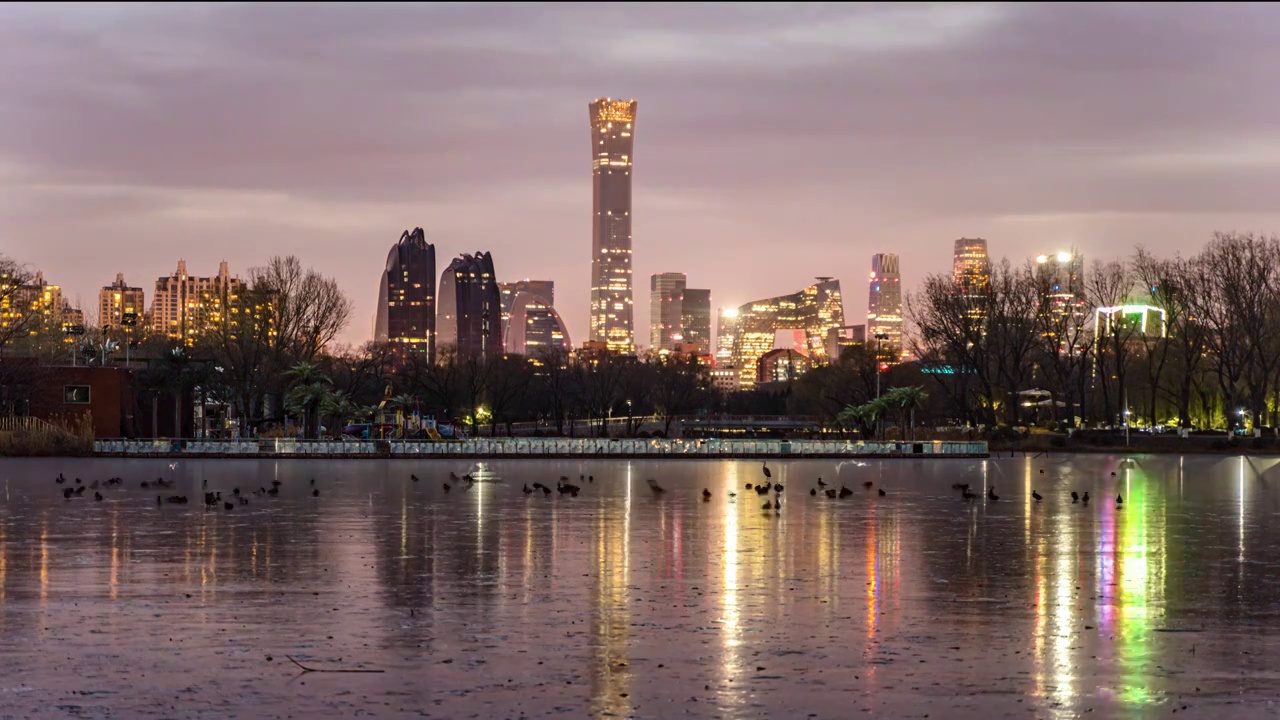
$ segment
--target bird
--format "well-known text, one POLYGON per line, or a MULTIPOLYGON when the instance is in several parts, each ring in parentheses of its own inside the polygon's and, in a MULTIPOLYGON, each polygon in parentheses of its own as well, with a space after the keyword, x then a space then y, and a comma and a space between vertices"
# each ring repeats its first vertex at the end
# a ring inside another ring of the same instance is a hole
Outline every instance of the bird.
POLYGON ((162 504, 162 500, 160 496, 158 494, 156 497, 156 505, 158 506, 162 504))
POLYGON ((589 475, 588 478, 588 482, 594 482, 594 477, 593 475, 589 475))
POLYGON ((567 483, 559 484, 557 488, 562 494, 567 493, 571 493, 575 495, 582 489, 579 486, 567 483))
POLYGON ((282 482, 278 480, 273 480, 271 484, 272 484, 272 486, 277 488, 281 486, 282 482))
POLYGON ((733 498, 735 498, 737 494, 733 492, 729 492, 728 495, 728 497, 733 498))
POLYGON ((968 490, 970 487, 970 483, 953 483, 951 487, 953 489, 964 490, 968 490))
POLYGON ((767 485, 758 485, 754 488, 758 495, 767 495, 771 488, 767 485))
POLYGON ((820 476, 817 481, 817 485, 820 487, 825 487, 827 484, 820 476))
POLYGON ((585 474, 580 474, 580 479, 579 477, 580 483, 583 479, 584 481, 586 478, 585 474))
POLYGON ((551 490, 549 487, 545 486, 541 486, 542 492, 543 490, 544 495, 549 495, 551 494, 551 490))
POLYGON ((214 506, 217 502, 216 494, 213 492, 205 492, 204 497, 204 501, 206 506, 214 506))
POLYGON ((1122 495, 1118 494, 1116 498, 1116 504, 1118 505, 1122 505, 1124 501, 1122 495))
POLYGON ((711 501, 712 494, 709 489, 705 488, 702 492, 702 496, 704 501, 711 501))
POLYGON ((150 484, 148 481, 141 481, 140 483, 140 487, 144 489, 145 489, 149 488, 150 484))
POLYGON ((535 482, 532 484, 532 488, 536 490, 537 489, 542 489, 546 486, 542 485, 540 482, 535 482))
POLYGON ((665 492, 665 489, 660 486, 653 478, 648 478, 646 481, 650 489, 656 494, 660 494, 665 492))
POLYGON ((100 484, 98 480, 94 480, 90 485, 89 488, 95 490, 97 490, 100 484))
POLYGON ((249 504, 249 500, 243 496, 239 496, 238 498, 239 504, 243 505, 247 505, 249 504))
POLYGON ((873 482, 868 480, 863 483, 864 488, 869 489, 873 487, 873 482))
POLYGON ((773 508, 773 506, 771 502, 770 501, 766 501, 762 507, 765 510, 769 510, 773 508))
POLYGON ((812 496, 816 496, 817 494, 817 490, 818 489, 814 488, 810 490, 810 495, 812 496))
POLYGON ((522 492, 527 495, 531 494, 534 491, 526 484, 524 484, 522 488, 522 492))
POLYGON ((274 486, 265 492, 270 496, 277 496, 279 493, 278 487, 274 486))
POLYGON ((883 497, 887 495, 886 491, 882 488, 878 488, 878 493, 880 497, 883 497))
POLYGON ((419 478, 415 475, 417 474, 411 474, 411 481, 414 482, 419 482, 419 478))
POLYGON ((232 502, 226 501, 223 504, 225 510, 232 510, 235 506, 232 502))
POLYGON ((1039 471, 1039 474, 1044 474, 1044 470, 1042 467, 1039 471))
POLYGON ((839 497, 844 498, 849 496, 853 494, 853 491, 849 490, 846 486, 842 485, 839 492, 839 497))
POLYGON ((771 471, 767 466, 767 461, 764 461, 762 465, 762 470, 764 475, 767 479, 771 479, 772 475, 771 471))
POLYGON ((784 488, 781 484, 775 484, 774 483, 773 488, 776 493, 779 493, 783 492, 784 488))
POLYGON ((78 496, 83 495, 85 491, 85 486, 79 486, 75 488, 75 495, 78 496))
POLYGON ((447 493, 451 490, 451 486, 450 484, 446 482, 442 486, 445 493, 447 493))
POLYGON ((172 504, 186 504, 189 502, 187 496, 177 495, 173 495, 165 499, 165 502, 172 504))
POLYGON ((987 493, 987 497, 988 501, 992 502, 996 502, 999 500, 999 496, 995 494, 994 490, 994 486, 989 486, 987 493))
POLYGON ((1076 491, 1072 491, 1071 494, 1072 499, 1073 503, 1077 503, 1079 500, 1079 495, 1076 491))
POLYGON ((1116 472, 1115 471, 1111 471, 1110 475, 1113 477, 1116 476, 1116 472))
POLYGON ((55 479, 55 484, 64 484, 66 480, 64 476, 60 473, 55 479))
POLYGON ((75 484, 78 485, 82 484, 82 482, 81 478, 77 478, 79 477, 75 478, 75 484))
POLYGON ((203 479, 202 482, 202 489, 207 489, 208 482, 207 479, 203 479))
POLYGON ((1032 495, 1033 499, 1038 502, 1042 500, 1043 499, 1042 497, 1037 491, 1033 490, 1032 495))
POLYGON ((451 480, 458 481, 459 479, 458 475, 454 472, 450 470, 449 475, 451 480))
POLYGON ((469 473, 462 475, 462 479, 469 483, 474 483, 474 477, 469 473))
POLYGON ((1089 501, 1090 497, 1090 495, 1088 491, 1087 491, 1083 494, 1082 498, 1082 502, 1087 505, 1089 501))
POLYGON ((233 488, 233 495, 238 496, 236 497, 240 496, 240 490, 238 487, 234 487, 236 488, 233 488))
POLYGON ((753 484, 749 482, 748 481, 745 485, 744 489, 751 489, 753 488, 753 484))
POLYGON ((780 510, 781 508, 781 502, 780 497, 775 496, 774 503, 774 509, 776 510, 780 510))
POLYGON ((313 488, 315 485, 315 479, 313 478, 311 478, 309 483, 313 488))
POLYGON ((312 490, 312 497, 318 497, 320 496, 320 492, 318 488, 312 490))
POLYGON ((829 488, 825 490, 825 494, 828 499, 835 499, 837 496, 837 490, 829 488))
POLYGON ((94 496, 94 498, 96 502, 100 502, 104 499, 101 493, 95 491, 94 496))
POLYGON ((977 498, 977 494, 973 493, 966 487, 962 492, 962 499, 967 501, 971 501, 977 498))
POLYGON ((63 490, 63 495, 64 499, 69 500, 74 494, 74 490, 71 488, 67 488, 63 490))
POLYGON ((157 478, 156 483, 159 486, 163 488, 172 488, 176 485, 175 481, 170 480, 166 480, 163 478, 157 478))

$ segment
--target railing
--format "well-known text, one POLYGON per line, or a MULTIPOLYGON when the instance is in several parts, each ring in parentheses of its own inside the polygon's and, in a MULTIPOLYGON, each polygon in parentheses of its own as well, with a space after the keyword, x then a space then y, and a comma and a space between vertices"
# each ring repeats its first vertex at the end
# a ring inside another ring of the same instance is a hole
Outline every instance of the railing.
POLYGON ((469 440, 436 442, 426 441, 303 441, 287 439, 255 441, 119 440, 99 440, 94 443, 94 454, 115 456, 286 457, 436 457, 512 458, 561 457, 660 457, 725 458, 823 457, 986 457, 988 450, 986 442, 864 442, 849 440, 645 439, 567 438, 474 438, 469 440))
POLYGON ((53 430, 57 429, 55 426, 47 421, 38 418, 27 416, 5 416, 0 418, 0 432, 29 432, 41 430, 53 430))

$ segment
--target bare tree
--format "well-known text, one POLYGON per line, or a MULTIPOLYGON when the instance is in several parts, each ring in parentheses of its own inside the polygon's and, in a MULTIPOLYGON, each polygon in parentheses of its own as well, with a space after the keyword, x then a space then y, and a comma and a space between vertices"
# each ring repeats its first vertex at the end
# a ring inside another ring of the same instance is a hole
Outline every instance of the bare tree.
POLYGON ((1134 288, 1134 276, 1126 263, 1115 261, 1106 263, 1095 262, 1085 282, 1088 297, 1098 307, 1109 313, 1103 327, 1098 329, 1098 340, 1095 350, 1100 388, 1102 392, 1104 416, 1109 424, 1116 424, 1125 410, 1127 373, 1133 347, 1131 343, 1139 331, 1119 315, 1119 307, 1126 303, 1134 288))

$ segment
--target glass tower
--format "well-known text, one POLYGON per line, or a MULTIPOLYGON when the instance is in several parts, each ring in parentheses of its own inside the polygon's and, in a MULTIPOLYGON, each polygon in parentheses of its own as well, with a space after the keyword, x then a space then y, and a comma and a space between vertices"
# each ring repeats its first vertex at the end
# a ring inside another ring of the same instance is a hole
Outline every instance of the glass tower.
POLYGON ((604 342, 611 351, 631 354, 635 349, 633 309, 631 203, 633 133, 637 102, 602 98, 590 103, 589 110, 592 129, 593 219, 591 306, 589 339, 594 342, 604 342))

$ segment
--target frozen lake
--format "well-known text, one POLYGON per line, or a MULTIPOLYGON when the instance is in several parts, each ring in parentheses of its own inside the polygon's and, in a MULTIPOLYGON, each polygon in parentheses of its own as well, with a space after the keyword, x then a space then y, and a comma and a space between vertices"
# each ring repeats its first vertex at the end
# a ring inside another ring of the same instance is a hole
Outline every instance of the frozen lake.
POLYGON ((0 717, 719 717, 723 718, 992 717, 1270 717, 1280 707, 1280 460, 1224 457, 1148 458, 1129 464, 1101 455, 1034 459, 770 463, 774 479, 786 485, 781 512, 766 511, 746 482, 765 482, 755 461, 506 461, 481 465, 475 485, 442 483, 470 467, 452 461, 2 460, 0 468, 0 717), (522 493, 524 483, 554 484, 562 474, 584 487, 578 497, 522 493), (250 504, 205 509, 204 482, 228 498, 238 486, 250 504), (1000 502, 961 501, 956 482, 994 486, 1000 502), (62 489, 114 476, 124 484, 66 500, 62 489), (846 500, 808 495, 819 478, 854 490, 846 500), (303 673, 286 655, 314 669, 381 670, 377 673, 303 673), (191 504, 156 506, 156 495, 186 494, 191 504), (159 476, 176 481, 175 489, 140 488, 159 476), (1089 506, 1071 503, 1071 490, 1094 494, 1089 506), (250 494, 280 481, 278 497, 250 494), (655 477, 667 492, 656 496, 645 483, 655 477))

